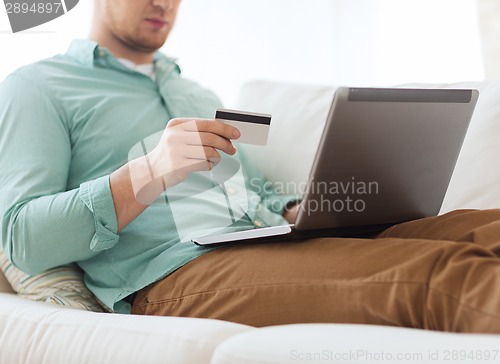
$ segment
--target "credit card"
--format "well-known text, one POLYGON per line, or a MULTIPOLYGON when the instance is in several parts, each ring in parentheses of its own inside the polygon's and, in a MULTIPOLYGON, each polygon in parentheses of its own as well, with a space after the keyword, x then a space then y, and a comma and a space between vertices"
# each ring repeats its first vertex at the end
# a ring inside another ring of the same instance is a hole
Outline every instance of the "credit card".
POLYGON ((266 145, 269 133, 272 115, 244 111, 224 109, 218 109, 216 112, 215 119, 233 126, 239 130, 241 134, 240 138, 234 141, 238 143, 260 145, 266 145))

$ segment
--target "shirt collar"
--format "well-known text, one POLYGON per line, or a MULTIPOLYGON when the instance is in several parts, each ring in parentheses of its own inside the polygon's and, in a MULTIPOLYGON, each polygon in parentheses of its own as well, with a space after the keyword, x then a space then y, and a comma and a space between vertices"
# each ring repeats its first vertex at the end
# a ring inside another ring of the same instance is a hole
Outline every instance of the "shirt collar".
MULTIPOLYGON (((122 68, 136 73, 136 71, 129 69, 118 61, 106 48, 99 46, 97 42, 87 39, 77 39, 72 41, 68 49, 66 54, 76 60, 83 65, 90 67, 93 67, 96 61, 99 60, 106 59, 109 67, 116 68, 122 68)), ((157 72, 163 73, 167 73, 175 69, 179 74, 181 71, 175 59, 167 56, 158 51, 154 53, 153 62, 157 72)))
POLYGON ((73 40, 68 49, 66 54, 76 60, 83 65, 92 66, 94 62, 94 56, 95 52, 98 47, 97 42, 91 40, 77 39, 73 40))

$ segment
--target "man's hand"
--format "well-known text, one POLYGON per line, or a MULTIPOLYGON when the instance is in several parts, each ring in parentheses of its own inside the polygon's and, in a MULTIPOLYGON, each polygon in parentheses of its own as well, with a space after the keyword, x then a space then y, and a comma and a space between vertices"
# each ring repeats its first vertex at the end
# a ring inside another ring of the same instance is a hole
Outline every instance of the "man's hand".
POLYGON ((298 212, 300 207, 300 203, 298 202, 296 202, 296 203, 290 206, 287 206, 284 211, 283 216, 290 224, 294 224, 296 220, 298 212))
POLYGON ((239 138, 240 134, 236 128, 218 121, 210 119, 171 119, 163 133, 159 143, 152 151, 143 157, 131 161, 110 175, 110 185, 117 218, 118 231, 120 231, 132 221, 166 189, 181 182, 192 172, 211 170, 221 159, 219 150, 233 156, 237 151, 231 140, 239 138))
POLYGON ((163 178, 165 189, 183 181, 191 172, 211 170, 221 159, 219 151, 232 155, 236 154, 236 149, 230 140, 239 138, 240 132, 234 127, 215 120, 207 119, 172 119, 168 124, 157 147, 147 155, 155 178, 163 178))

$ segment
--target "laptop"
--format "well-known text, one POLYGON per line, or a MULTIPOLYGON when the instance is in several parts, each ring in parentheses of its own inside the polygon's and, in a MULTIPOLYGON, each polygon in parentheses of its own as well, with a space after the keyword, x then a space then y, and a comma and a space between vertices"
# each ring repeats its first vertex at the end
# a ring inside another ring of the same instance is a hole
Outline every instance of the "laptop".
POLYGON ((295 224, 262 228, 201 237, 191 240, 198 245, 209 246, 229 243, 282 241, 324 236, 346 236, 359 237, 370 236, 394 224, 435 215, 439 213, 479 95, 478 90, 466 89, 342 88, 336 90, 309 176, 306 189, 300 204, 295 224))

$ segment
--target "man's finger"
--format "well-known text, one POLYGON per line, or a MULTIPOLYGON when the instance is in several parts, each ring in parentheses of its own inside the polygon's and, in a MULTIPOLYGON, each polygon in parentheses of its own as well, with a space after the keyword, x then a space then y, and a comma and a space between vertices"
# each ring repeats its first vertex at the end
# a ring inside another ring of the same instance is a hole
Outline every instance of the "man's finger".
POLYGON ((187 145, 198 146, 196 145, 210 147, 223 151, 227 154, 232 155, 236 153, 236 149, 231 141, 216 134, 205 132, 198 133, 188 133, 193 135, 188 136, 186 141, 187 145))
POLYGON ((204 171, 209 171, 213 169, 215 166, 217 164, 207 160, 202 160, 192 159, 188 165, 184 168, 182 170, 183 173, 188 174, 195 172, 204 171))
POLYGON ((205 132, 201 132, 198 134, 202 144, 204 146, 215 148, 224 152, 227 154, 232 155, 236 153, 236 149, 231 141, 216 134, 205 132))
POLYGON ((200 146, 190 146, 185 150, 184 154, 185 158, 211 161, 215 163, 219 162, 221 158, 220 154, 212 147, 200 146))
POLYGON ((224 123, 220 121, 212 119, 196 119, 191 122, 187 122, 182 124, 183 130, 194 132, 206 132, 216 134, 224 138, 229 139, 236 139, 240 137, 240 133, 238 129, 230 125, 224 123))
POLYGON ((167 123, 167 127, 174 127, 182 125, 182 124, 191 123, 195 124, 195 120, 197 119, 191 118, 176 118, 169 120, 169 122, 167 123))

